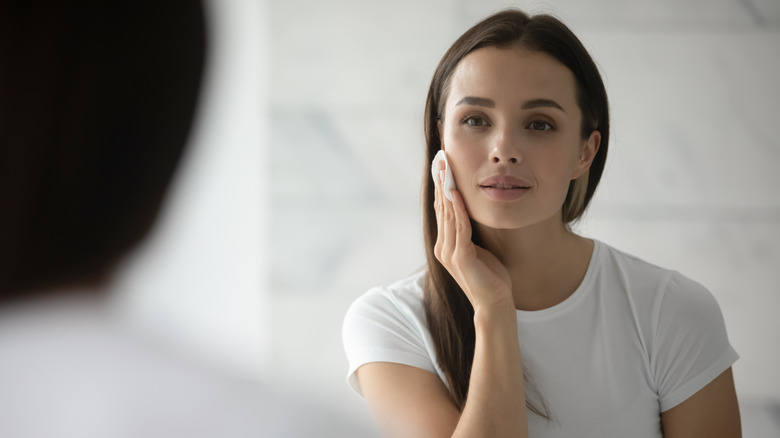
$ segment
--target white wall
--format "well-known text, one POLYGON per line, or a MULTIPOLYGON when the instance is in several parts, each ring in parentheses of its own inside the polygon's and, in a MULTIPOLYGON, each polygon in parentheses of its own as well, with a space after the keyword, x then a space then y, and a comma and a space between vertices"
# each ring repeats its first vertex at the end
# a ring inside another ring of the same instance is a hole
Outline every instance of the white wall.
POLYGON ((162 216, 153 234, 139 253, 129 262, 117 288, 128 312, 210 360, 251 377, 264 374, 268 368, 268 354, 272 341, 268 324, 267 255, 264 251, 268 219, 265 145, 267 128, 266 115, 266 26, 263 2, 251 0, 212 0, 207 5, 207 20, 210 44, 200 104, 191 141, 162 216))

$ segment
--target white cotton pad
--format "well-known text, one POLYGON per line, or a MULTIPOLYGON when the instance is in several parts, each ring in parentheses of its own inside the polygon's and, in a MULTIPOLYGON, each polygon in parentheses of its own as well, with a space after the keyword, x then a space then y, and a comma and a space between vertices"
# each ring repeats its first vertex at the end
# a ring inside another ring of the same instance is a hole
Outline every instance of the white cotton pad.
POLYGON ((454 201, 451 191, 455 188, 455 184, 451 169, 447 160, 445 152, 443 150, 439 150, 435 156, 432 163, 432 176, 434 181, 437 186, 440 182, 439 172, 441 171, 439 167, 439 162, 443 160, 445 163, 445 171, 444 192, 446 197, 452 202, 454 201))

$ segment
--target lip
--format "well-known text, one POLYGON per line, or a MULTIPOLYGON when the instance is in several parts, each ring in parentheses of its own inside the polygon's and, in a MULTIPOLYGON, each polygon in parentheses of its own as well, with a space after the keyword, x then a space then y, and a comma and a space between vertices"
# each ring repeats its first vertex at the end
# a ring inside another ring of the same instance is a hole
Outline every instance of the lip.
POLYGON ((527 193, 531 188, 531 184, 525 180, 507 175, 495 175, 480 181, 479 186, 491 199, 502 201, 512 201, 518 199, 527 193))

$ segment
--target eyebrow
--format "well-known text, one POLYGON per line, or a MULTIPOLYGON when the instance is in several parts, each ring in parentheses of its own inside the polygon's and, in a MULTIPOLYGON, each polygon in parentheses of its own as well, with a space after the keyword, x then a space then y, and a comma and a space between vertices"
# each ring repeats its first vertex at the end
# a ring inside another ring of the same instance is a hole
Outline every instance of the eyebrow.
MULTIPOLYGON (((524 102, 521 108, 524 109, 531 109, 543 107, 547 107, 559 109, 561 111, 566 112, 555 100, 539 98, 541 99, 535 99, 524 102)), ((473 105, 482 106, 490 108, 495 108, 495 102, 491 99, 479 97, 467 96, 458 101, 455 105, 473 105)))
POLYGON ((565 110, 556 102, 550 99, 534 99, 524 103, 521 108, 524 109, 530 109, 543 107, 547 107, 559 109, 561 111, 565 112, 565 110))
POLYGON ((460 105, 464 104, 482 106, 490 108, 495 108, 495 102, 490 99, 478 97, 467 96, 458 101, 456 105, 460 105))

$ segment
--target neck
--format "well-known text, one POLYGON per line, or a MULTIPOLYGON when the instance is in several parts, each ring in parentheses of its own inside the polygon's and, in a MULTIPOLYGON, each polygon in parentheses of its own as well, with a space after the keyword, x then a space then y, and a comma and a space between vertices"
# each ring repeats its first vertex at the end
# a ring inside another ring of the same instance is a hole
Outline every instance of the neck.
POLYGON ((541 223, 517 229, 494 229, 478 224, 476 227, 483 245, 501 261, 508 271, 512 280, 513 294, 516 308, 523 310, 539 310, 554 306, 567 298, 577 289, 587 270, 592 252, 593 242, 577 235, 566 229, 559 217, 541 223))

